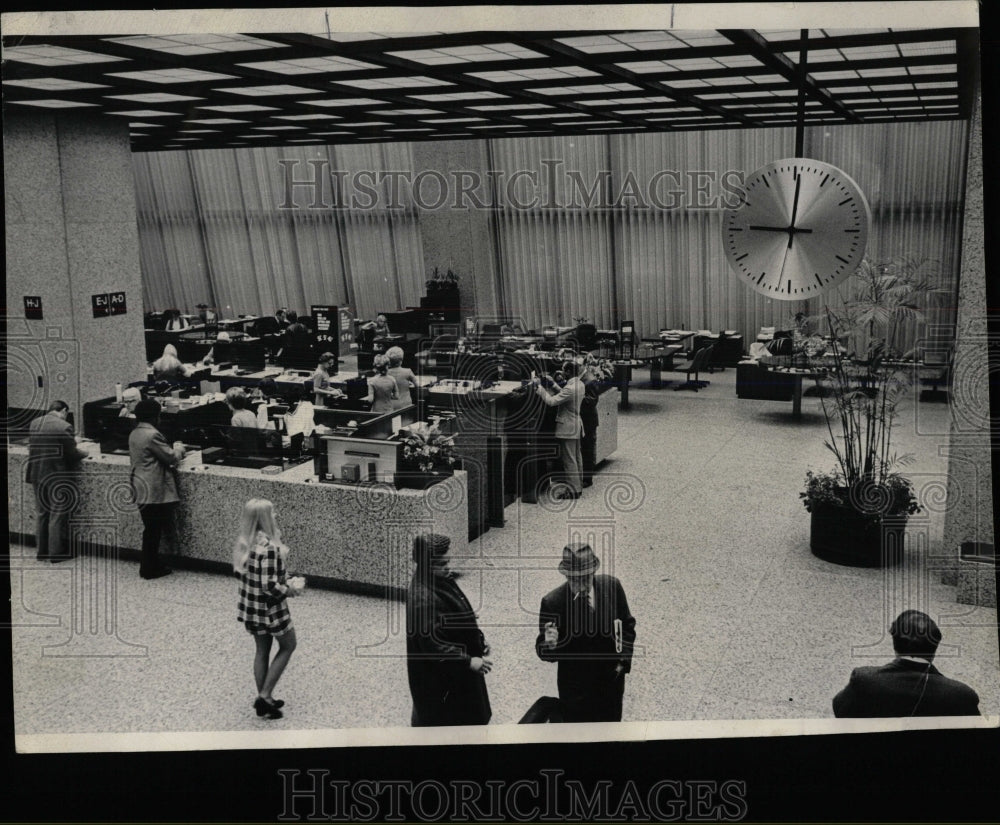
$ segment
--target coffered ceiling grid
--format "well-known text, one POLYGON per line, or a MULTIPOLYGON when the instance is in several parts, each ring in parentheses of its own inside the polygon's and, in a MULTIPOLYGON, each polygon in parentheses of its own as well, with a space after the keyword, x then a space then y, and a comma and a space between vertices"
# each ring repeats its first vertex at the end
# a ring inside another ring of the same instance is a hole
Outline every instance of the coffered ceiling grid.
POLYGON ((129 121, 134 151, 315 143, 320 144, 485 137, 783 127, 795 125, 801 88, 805 124, 938 120, 968 117, 977 63, 977 29, 829 30, 780 30, 417 33, 402 37, 381 33, 317 34, 297 33, 199 34, 160 36, 35 36, 4 40, 3 87, 6 111, 65 110, 104 114, 129 121), (805 73, 798 65, 805 52, 805 73))

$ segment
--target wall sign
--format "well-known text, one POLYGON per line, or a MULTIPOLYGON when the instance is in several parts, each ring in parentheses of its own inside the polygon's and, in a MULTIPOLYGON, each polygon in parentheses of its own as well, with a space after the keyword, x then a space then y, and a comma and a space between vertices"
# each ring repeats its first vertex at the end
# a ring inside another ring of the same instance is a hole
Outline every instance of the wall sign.
POLYGON ((111 293, 97 294, 92 295, 92 300, 93 316, 95 318, 126 314, 127 309, 126 294, 123 290, 111 293))
POLYGON ((34 320, 39 320, 43 319, 43 313, 42 300, 41 296, 24 296, 24 314, 25 319, 34 320))
POLYGON ((108 293, 96 294, 92 295, 93 318, 105 317, 110 315, 110 306, 108 293))
POLYGON ((126 314, 127 307, 126 300, 126 295, 124 291, 117 291, 109 294, 110 315, 122 315, 126 314))

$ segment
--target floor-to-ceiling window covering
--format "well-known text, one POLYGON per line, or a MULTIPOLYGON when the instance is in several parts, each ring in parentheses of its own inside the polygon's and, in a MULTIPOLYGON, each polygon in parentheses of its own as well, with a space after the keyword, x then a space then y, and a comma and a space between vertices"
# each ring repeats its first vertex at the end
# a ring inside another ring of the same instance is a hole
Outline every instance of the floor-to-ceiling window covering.
MULTIPOLYGON (((760 296, 733 278, 721 245, 721 220, 734 183, 766 163, 794 155, 794 128, 574 136, 492 140, 492 157, 499 181, 529 170, 539 178, 512 189, 501 186, 496 213, 501 265, 509 310, 526 315, 531 325, 571 322, 577 316, 591 317, 603 328, 623 319, 634 319, 641 335, 653 335, 661 326, 740 330, 751 342, 761 326, 791 327, 796 312, 819 313, 824 302, 839 303, 838 291, 808 302, 783 302, 760 296), (539 201, 531 208, 517 207, 532 195, 539 201), (547 178, 555 179, 554 197, 548 191, 547 178), (570 181, 574 169, 583 187, 570 181)), ((953 290, 958 276, 965 131, 964 121, 809 127, 806 131, 804 155, 836 165, 855 178, 869 199, 873 218, 868 257, 884 262, 903 255, 933 260, 943 282, 953 290)), ((946 294, 928 315, 933 323, 948 323, 954 302, 946 294)), ((925 330, 909 323, 897 344, 908 349, 925 330)))
POLYGON ((570 325, 578 318, 585 318, 603 329, 613 323, 612 239, 610 233, 610 214, 600 206, 606 202, 607 143, 599 136, 500 139, 493 141, 492 151, 496 170, 497 222, 500 256, 509 313, 521 318, 531 328, 546 324, 570 325), (593 206, 580 206, 588 201, 593 190, 593 206))
POLYGON ((188 310, 203 302, 220 307, 227 314, 269 312, 280 305, 307 311, 312 303, 332 303, 351 306, 364 317, 418 302, 424 280, 422 248, 413 205, 405 187, 393 201, 381 196, 373 204, 362 198, 360 208, 351 208, 355 179, 375 180, 386 170, 412 171, 409 144, 338 147, 286 147, 138 154, 135 159, 145 303, 148 308, 175 306, 188 310), (320 180, 321 189, 300 183, 320 180))
MULTIPOLYGON (((943 121, 924 123, 895 123, 814 127, 806 130, 805 153, 847 171, 864 191, 873 216, 867 256, 874 263, 890 263, 904 258, 924 263, 919 273, 935 279, 946 288, 943 294, 926 297, 924 306, 927 325, 905 322, 900 328, 895 345, 906 351, 927 338, 949 338, 948 333, 932 329, 936 325, 946 327, 955 323, 956 292, 960 265, 966 129, 965 121, 943 121)), ((854 294, 850 280, 844 286, 825 295, 824 300, 835 307, 854 294)), ((818 309, 823 303, 814 299, 809 303, 818 309)))

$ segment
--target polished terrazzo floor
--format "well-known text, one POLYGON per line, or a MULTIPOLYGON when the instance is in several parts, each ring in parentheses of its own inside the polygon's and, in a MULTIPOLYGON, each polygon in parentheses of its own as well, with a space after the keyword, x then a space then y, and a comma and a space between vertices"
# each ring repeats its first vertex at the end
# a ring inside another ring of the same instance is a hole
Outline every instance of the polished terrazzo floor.
MULTIPOLYGON (((509 506, 504 529, 491 529, 473 544, 474 558, 462 560, 462 586, 477 607, 495 665, 488 678, 495 725, 515 723, 538 695, 556 695, 555 666, 537 660, 533 647, 541 595, 563 581, 555 568, 567 537, 574 532, 611 537, 605 566, 621 579, 638 622, 637 655, 626 687, 625 720, 830 719, 830 699, 844 684, 852 667, 891 659, 888 623, 902 608, 917 607, 936 617, 944 632, 938 668, 978 690, 983 713, 1000 714, 997 611, 956 604, 954 587, 947 586, 914 541, 902 566, 890 572, 845 568, 817 560, 808 549, 809 517, 797 498, 806 468, 829 468, 818 398, 804 398, 802 420, 793 420, 790 403, 737 400, 734 370, 728 368, 699 393, 632 389, 632 409, 619 415, 619 448, 578 503, 509 506)), ((101 604, 78 593, 92 558, 49 566, 35 562, 33 548, 11 547, 15 722, 17 734, 288 730, 406 726, 410 722, 402 605, 370 597, 315 590, 290 603, 300 643, 276 694, 287 702, 285 720, 267 723, 253 715, 252 642, 235 619, 235 582, 227 576, 183 571, 157 581, 139 580, 136 564, 121 560, 102 572, 101 604)), ((907 403, 900 411, 898 449, 918 455, 909 471, 932 507, 909 528, 939 547, 946 504, 933 494, 945 480, 946 462, 938 452, 947 431, 947 405, 907 403)))

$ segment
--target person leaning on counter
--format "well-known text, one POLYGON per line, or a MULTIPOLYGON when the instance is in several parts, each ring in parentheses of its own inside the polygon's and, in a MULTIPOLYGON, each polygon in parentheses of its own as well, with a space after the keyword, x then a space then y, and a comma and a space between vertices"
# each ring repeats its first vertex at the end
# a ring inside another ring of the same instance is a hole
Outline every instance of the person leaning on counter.
POLYGON ((46 414, 31 421, 29 429, 29 452, 26 470, 26 481, 32 484, 36 503, 36 560, 58 562, 72 558, 68 542, 68 521, 73 504, 78 497, 72 469, 88 455, 77 447, 72 428, 68 421, 69 408, 65 401, 57 400, 50 405, 46 414))
POLYGON ((128 438, 131 468, 130 481, 143 524, 140 576, 144 579, 156 579, 173 572, 160 562, 158 554, 160 541, 164 527, 170 523, 179 500, 176 466, 185 456, 184 445, 178 442, 171 446, 157 428, 161 409, 159 403, 152 399, 143 399, 136 404, 134 414, 138 422, 128 438))
POLYGON ((314 401, 317 406, 323 406, 327 397, 338 397, 343 395, 338 389, 328 387, 331 380, 331 369, 337 362, 337 356, 330 352, 325 352, 320 355, 317 368, 310 380, 313 386, 314 401))
POLYGON ((575 361, 568 360, 562 364, 562 371, 567 379, 566 384, 556 394, 550 393, 536 377, 533 382, 537 393, 546 405, 556 407, 556 424, 554 436, 558 441, 568 490, 556 497, 564 499, 579 498, 583 490, 581 471, 582 459, 580 442, 583 428, 580 416, 580 409, 586 391, 578 376, 579 368, 575 361))
POLYGON ((160 358, 152 363, 153 379, 157 381, 182 379, 190 376, 190 370, 179 360, 176 348, 171 344, 166 344, 160 358))

